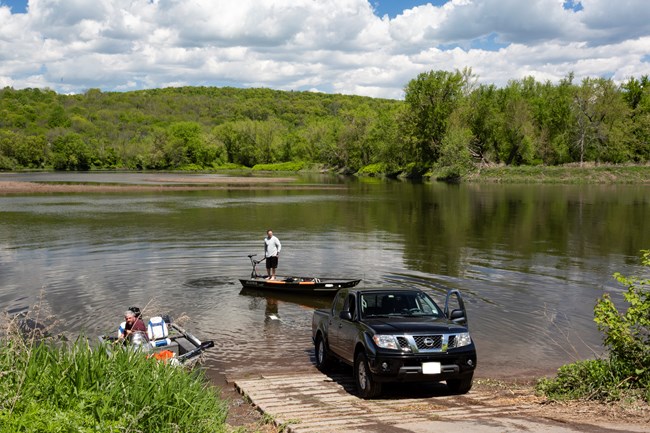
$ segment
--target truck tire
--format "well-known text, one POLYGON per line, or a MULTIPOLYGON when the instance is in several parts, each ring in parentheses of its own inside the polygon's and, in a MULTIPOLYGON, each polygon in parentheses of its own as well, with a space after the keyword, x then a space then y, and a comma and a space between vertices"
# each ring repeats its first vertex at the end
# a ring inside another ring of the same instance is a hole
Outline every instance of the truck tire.
POLYGON ((473 374, 467 376, 460 379, 452 379, 446 380, 447 386, 449 391, 454 394, 465 394, 470 391, 472 387, 473 379, 473 374))
POLYGON ((355 358, 354 369, 354 375, 358 393, 361 398, 368 399, 374 398, 380 395, 381 391, 381 384, 375 381, 372 376, 365 353, 359 352, 355 358))
POLYGON ((321 372, 325 372, 329 370, 332 365, 333 358, 330 354, 326 343, 320 334, 316 337, 315 348, 315 354, 316 366, 321 372))

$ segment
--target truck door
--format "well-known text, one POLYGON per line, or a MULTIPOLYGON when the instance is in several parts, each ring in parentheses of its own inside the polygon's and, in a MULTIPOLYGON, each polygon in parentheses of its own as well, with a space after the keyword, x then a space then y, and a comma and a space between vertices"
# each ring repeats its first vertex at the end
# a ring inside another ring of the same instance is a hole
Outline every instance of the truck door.
POLYGON ((354 353, 358 330, 358 323, 357 319, 358 315, 356 298, 354 293, 350 293, 346 298, 343 308, 343 311, 348 311, 350 314, 349 318, 340 318, 339 328, 338 343, 341 350, 339 355, 348 362, 353 363, 354 361, 354 353))
POLYGON ((467 314, 462 297, 459 291, 454 289, 448 291, 446 296, 444 309, 444 313, 446 317, 456 323, 464 326, 468 326, 467 314))
POLYGON ((333 302, 329 318, 327 335, 328 333, 328 341, 329 349, 335 353, 341 355, 341 349, 339 340, 341 320, 340 315, 341 311, 343 311, 348 292, 347 290, 339 290, 333 302))

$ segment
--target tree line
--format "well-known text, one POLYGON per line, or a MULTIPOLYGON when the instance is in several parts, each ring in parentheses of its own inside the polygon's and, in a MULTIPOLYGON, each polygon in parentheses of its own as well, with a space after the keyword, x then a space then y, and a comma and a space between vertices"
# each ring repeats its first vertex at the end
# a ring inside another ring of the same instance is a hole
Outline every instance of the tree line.
POLYGON ((586 162, 609 163, 647 162, 650 158, 650 83, 647 76, 629 79, 620 85, 607 78, 587 78, 576 84, 572 73, 555 84, 530 77, 511 81, 503 88, 478 83, 471 69, 423 72, 406 84, 403 101, 345 95, 271 90, 204 87, 183 87, 107 93, 94 88, 77 95, 62 95, 48 89, 33 88, 18 90, 8 87, 0 90, 0 170, 52 168, 58 170, 119 169, 157 170, 178 169, 200 170, 293 162, 316 164, 353 173, 420 176, 434 171, 448 177, 461 176, 484 164, 525 165, 555 165, 586 162))

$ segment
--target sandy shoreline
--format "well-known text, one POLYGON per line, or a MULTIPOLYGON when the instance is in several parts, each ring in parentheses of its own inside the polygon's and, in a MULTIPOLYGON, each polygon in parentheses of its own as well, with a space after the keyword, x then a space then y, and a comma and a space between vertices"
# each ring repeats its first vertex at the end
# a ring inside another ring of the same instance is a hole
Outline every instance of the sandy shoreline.
POLYGON ((214 190, 273 189, 340 189, 344 186, 328 185, 291 185, 296 180, 292 178, 278 178, 224 177, 222 178, 198 178, 194 179, 182 178, 150 178, 145 180, 149 182, 159 182, 154 184, 108 184, 68 183, 47 183, 16 181, 0 181, 0 195, 7 194, 70 193, 106 193, 129 192, 164 192, 214 190), (182 184, 174 186, 173 182, 182 184))

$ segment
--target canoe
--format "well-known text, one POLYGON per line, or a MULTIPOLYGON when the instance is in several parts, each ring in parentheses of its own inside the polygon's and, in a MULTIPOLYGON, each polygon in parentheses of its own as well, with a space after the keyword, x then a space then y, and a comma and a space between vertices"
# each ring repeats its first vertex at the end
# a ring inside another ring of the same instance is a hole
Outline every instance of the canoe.
POLYGON ((250 254, 248 257, 252 266, 252 271, 249 279, 239 279, 244 288, 253 289, 275 291, 279 291, 295 293, 330 294, 334 293, 341 288, 347 288, 356 286, 362 280, 358 279, 346 279, 290 276, 277 276, 272 280, 267 278, 257 272, 257 265, 267 259, 258 260, 254 260, 255 254, 250 254))
MULTIPOLYGON (((202 341, 176 323, 172 323, 168 316, 155 316, 150 319, 147 326, 147 336, 135 334, 131 340, 123 343, 137 348, 147 355, 172 364, 191 368, 199 361, 203 352, 214 346, 214 341, 202 341)), ((104 336, 99 337, 100 341, 106 343, 117 343, 119 339, 115 336, 104 336)))
POLYGON ((276 279, 272 280, 259 276, 252 276, 247 279, 240 279, 241 284, 245 288, 262 290, 279 291, 298 293, 316 293, 329 294, 334 293, 341 288, 346 288, 353 287, 360 283, 361 279, 348 279, 305 277, 290 277, 276 276, 276 279))

